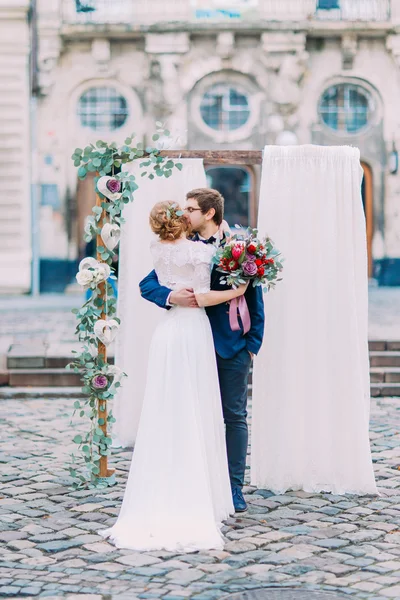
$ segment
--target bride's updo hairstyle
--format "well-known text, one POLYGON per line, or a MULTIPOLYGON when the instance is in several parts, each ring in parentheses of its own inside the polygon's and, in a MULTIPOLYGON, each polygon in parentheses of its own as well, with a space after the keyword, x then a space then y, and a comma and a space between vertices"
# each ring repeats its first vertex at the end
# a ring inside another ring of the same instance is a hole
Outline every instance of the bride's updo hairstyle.
POLYGON ((190 232, 190 220, 183 212, 179 205, 173 201, 158 202, 152 209, 150 215, 149 220, 152 231, 164 241, 173 241, 182 237, 182 233, 188 235, 190 232))

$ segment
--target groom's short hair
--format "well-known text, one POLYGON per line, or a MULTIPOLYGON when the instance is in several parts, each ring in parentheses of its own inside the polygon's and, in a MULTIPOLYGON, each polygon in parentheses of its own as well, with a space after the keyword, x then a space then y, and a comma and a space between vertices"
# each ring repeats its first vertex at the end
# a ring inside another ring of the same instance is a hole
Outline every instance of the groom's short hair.
POLYGON ((186 196, 187 199, 194 199, 197 201, 202 213, 205 214, 212 208, 216 211, 213 219, 218 226, 222 224, 224 213, 224 198, 218 190, 210 188, 198 188, 188 192, 186 196))

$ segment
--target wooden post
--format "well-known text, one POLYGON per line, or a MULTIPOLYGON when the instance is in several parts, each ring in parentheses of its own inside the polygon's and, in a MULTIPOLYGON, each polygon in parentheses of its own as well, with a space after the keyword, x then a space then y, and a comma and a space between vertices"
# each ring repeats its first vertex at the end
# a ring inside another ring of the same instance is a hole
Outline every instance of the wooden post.
MULTIPOLYGON (((97 410, 98 418, 104 419, 104 424, 99 426, 106 437, 107 433, 107 417, 108 413, 107 406, 107 400, 97 400, 97 410), (104 410, 100 411, 100 405, 104 406, 104 410)), ((114 478, 115 469, 108 469, 108 456, 101 456, 99 463, 100 472, 97 478, 101 479, 114 478)), ((106 314, 104 306, 106 298, 106 290, 107 282, 105 281, 99 284, 100 296, 103 302, 103 308, 100 319, 106 319, 106 314)), ((106 347, 102 342, 98 341, 98 355, 101 356, 105 363, 107 361, 107 354, 106 347)), ((101 256, 98 250, 99 246, 103 246, 102 236, 98 234, 96 238, 97 259, 100 263, 102 260, 101 256)), ((107 219, 107 212, 103 209, 98 223, 100 228, 103 226, 107 219)), ((99 195, 96 193, 96 206, 101 207, 102 201, 99 195)), ((108 481, 111 485, 111 480, 108 481)))

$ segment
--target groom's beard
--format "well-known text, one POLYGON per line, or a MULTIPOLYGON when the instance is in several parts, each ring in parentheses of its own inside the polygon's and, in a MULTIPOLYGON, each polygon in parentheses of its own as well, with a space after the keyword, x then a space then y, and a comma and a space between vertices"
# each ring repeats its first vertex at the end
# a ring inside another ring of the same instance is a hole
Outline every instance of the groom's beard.
POLYGON ((190 239, 194 237, 194 236, 199 234, 199 231, 196 229, 190 228, 187 232, 187 239, 190 239))

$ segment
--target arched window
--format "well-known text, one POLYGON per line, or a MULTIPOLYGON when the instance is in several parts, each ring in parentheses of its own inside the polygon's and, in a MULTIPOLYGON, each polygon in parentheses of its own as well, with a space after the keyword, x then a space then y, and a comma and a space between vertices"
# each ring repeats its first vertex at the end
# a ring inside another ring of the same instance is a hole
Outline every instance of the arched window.
POLYGON ((126 99, 113 87, 93 87, 83 93, 78 102, 78 106, 77 111, 80 118, 81 125, 99 131, 108 131, 117 129, 124 125, 129 113, 126 99))
POLYGON ((371 119, 374 109, 374 105, 372 95, 364 88, 358 85, 347 83, 341 83, 332 86, 325 90, 319 102, 319 113, 322 120, 327 126, 336 131, 349 134, 356 133, 367 126, 371 119))
POLYGON ((212 86, 203 95, 200 106, 201 116, 206 125, 213 129, 220 131, 230 131, 238 129, 247 122, 250 115, 248 96, 244 90, 240 89, 233 85, 221 83, 212 86))

